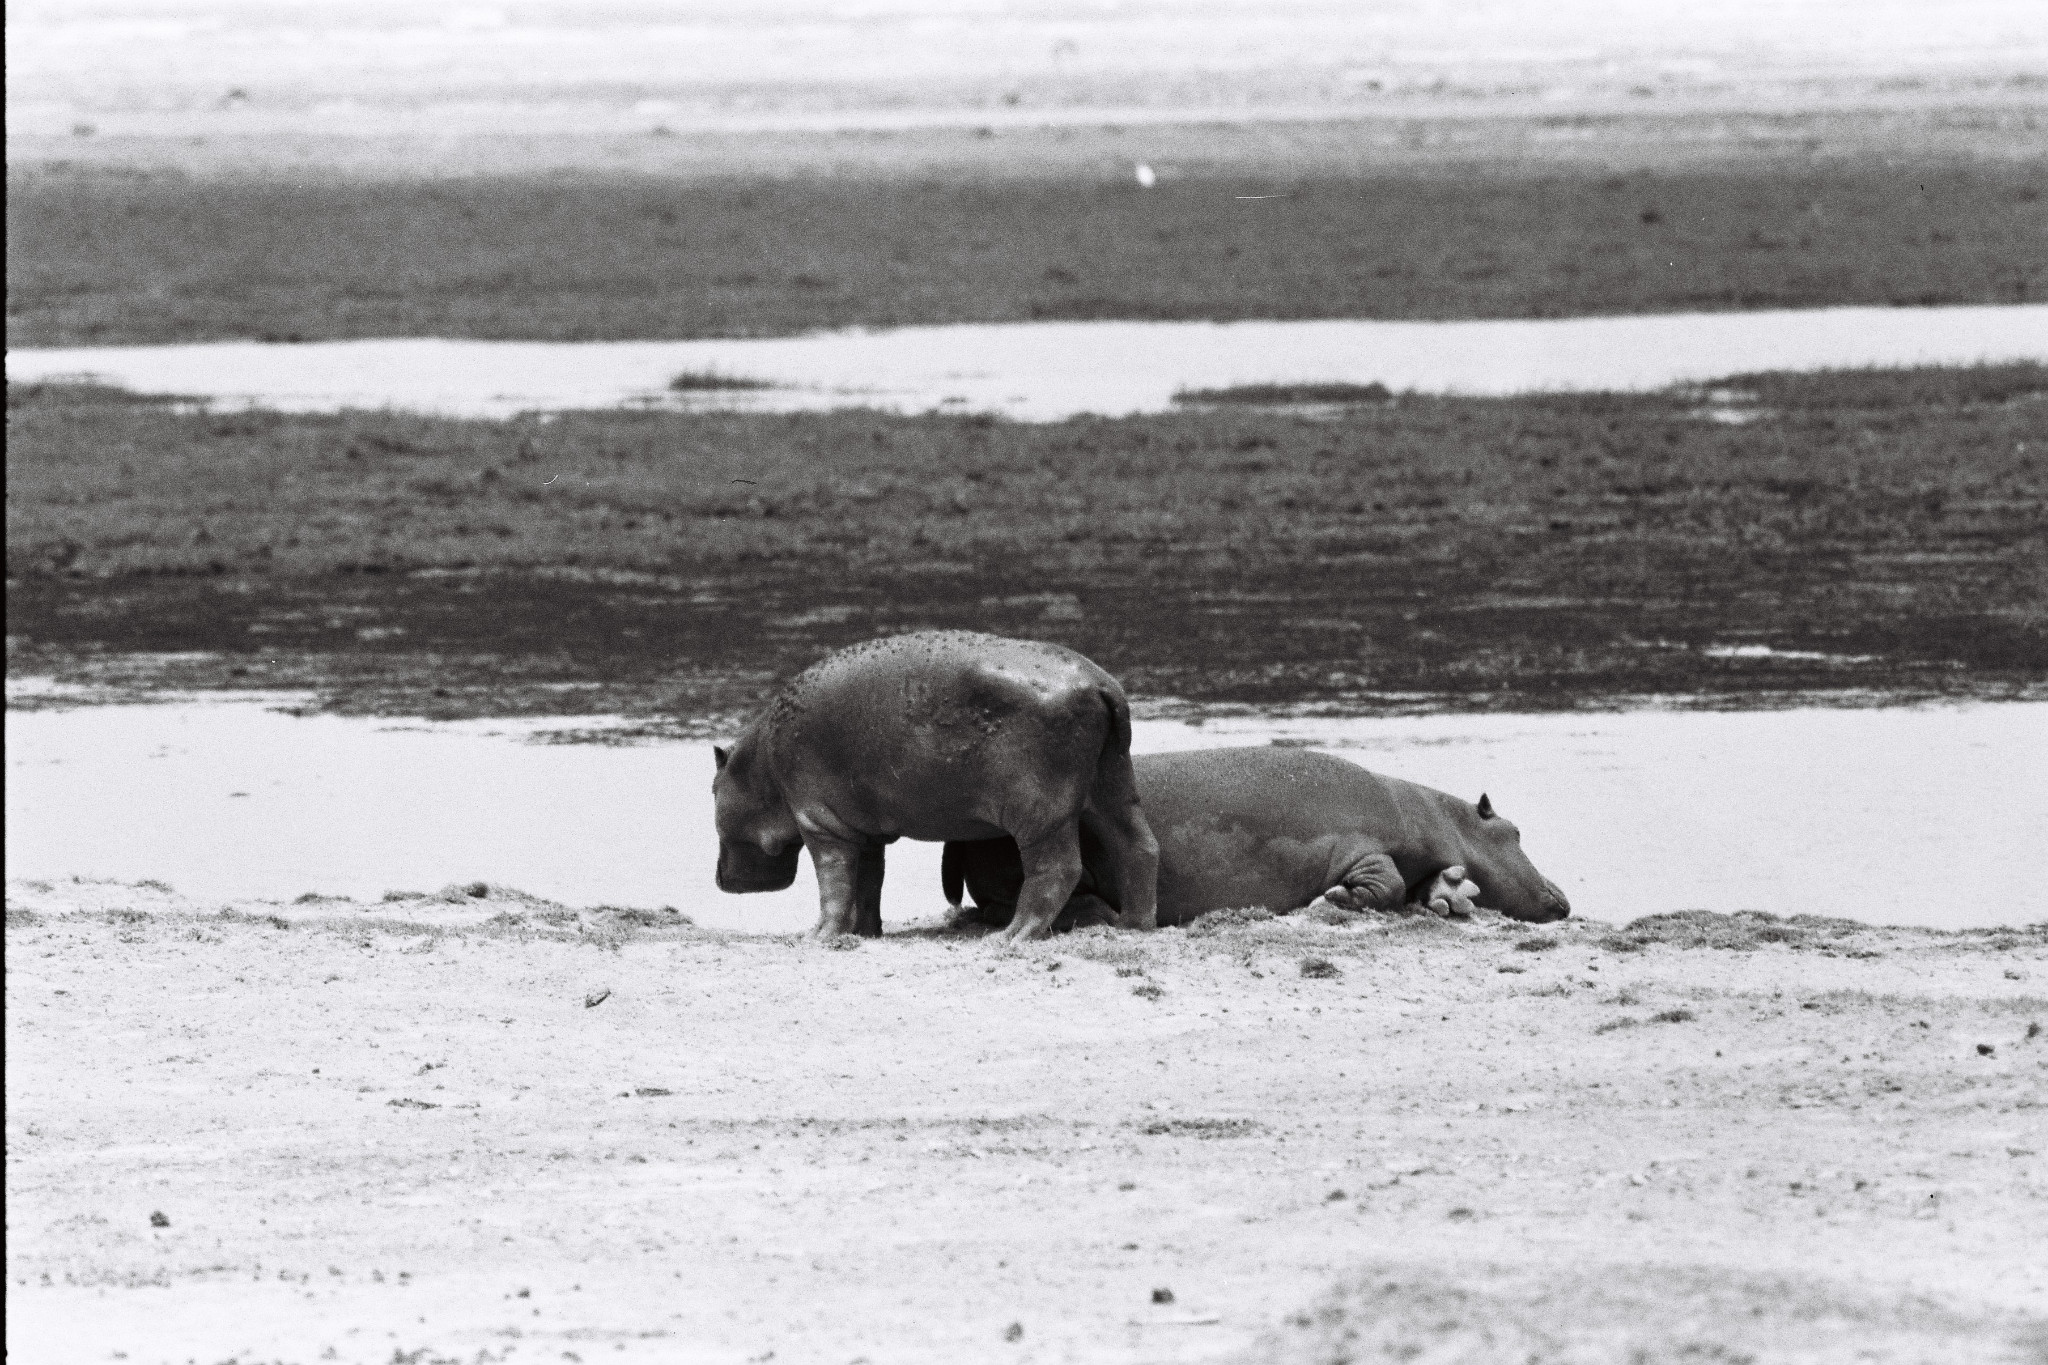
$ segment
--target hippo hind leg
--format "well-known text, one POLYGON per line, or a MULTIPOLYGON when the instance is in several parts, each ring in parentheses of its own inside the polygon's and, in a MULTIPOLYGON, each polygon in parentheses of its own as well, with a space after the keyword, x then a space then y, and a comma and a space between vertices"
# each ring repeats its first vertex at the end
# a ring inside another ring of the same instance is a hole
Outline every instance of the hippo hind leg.
POLYGON ((1066 932, 1079 928, 1099 926, 1115 927, 1120 924, 1121 918, 1115 907, 1088 891, 1077 889, 1061 911, 1055 926, 1057 932, 1066 932))
POLYGON ((1049 934, 1080 878, 1082 870, 1078 824, 1069 820, 1051 832, 1028 842, 1018 840, 1024 878, 1010 925, 999 933, 1001 938, 1012 941, 1040 938, 1049 934))
POLYGON ((880 844, 862 845, 855 875, 853 903, 853 932, 864 937, 878 937, 882 934, 881 897, 885 868, 885 847, 880 844))
POLYGON ((1387 912, 1400 908, 1406 893, 1405 883, 1393 859, 1385 853, 1375 852, 1359 856, 1343 874, 1341 882, 1329 888, 1320 899, 1347 911, 1368 911, 1387 912))
POLYGON ((948 903, 947 922, 951 925, 976 925, 993 929, 1005 928, 1013 917, 1016 895, 1023 882, 1023 872, 1015 841, 1007 836, 995 839, 947 842, 942 857, 942 883, 948 903))
POLYGON ((1148 930, 1158 927, 1158 877, 1159 845, 1140 804, 1131 763, 1128 754, 1104 759, 1082 818, 1103 864, 1098 874, 1101 888, 1117 905, 1122 928, 1148 930))

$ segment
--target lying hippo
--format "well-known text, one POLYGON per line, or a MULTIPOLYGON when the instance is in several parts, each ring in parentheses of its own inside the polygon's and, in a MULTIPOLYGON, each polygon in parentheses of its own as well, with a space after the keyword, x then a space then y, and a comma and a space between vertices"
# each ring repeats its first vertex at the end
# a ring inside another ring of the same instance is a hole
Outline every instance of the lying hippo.
MULTIPOLYGON (((1477 805, 1429 788, 1379 775, 1338 757, 1297 749, 1247 746, 1137 757, 1134 764, 1140 794, 1159 843, 1157 923, 1183 924, 1212 909, 1259 906, 1283 913, 1306 906, 1322 894, 1348 908, 1391 910, 1408 901, 1470 902, 1520 920, 1545 922, 1569 915, 1567 897, 1522 854, 1517 827, 1495 813, 1484 794, 1477 805)), ((976 903, 975 919, 999 924, 1009 915, 1019 880, 1017 854, 1002 840, 947 845, 943 866, 947 898, 958 907, 964 885, 976 903)), ((1115 895, 1090 876, 1080 889, 1115 905, 1115 895)), ((1084 862, 1092 873, 1095 851, 1084 842, 1084 862)))
POLYGON ((1154 928, 1157 845, 1140 808, 1130 754, 1130 710, 1118 682, 1083 656, 1058 646, 965 632, 924 632, 869 642, 830 655, 797 678, 728 750, 716 748, 715 817, 720 845, 716 883, 727 892, 780 890, 794 882, 800 846, 811 852, 822 899, 816 934, 879 934, 885 845, 899 838, 953 841, 1005 839, 1010 848, 1009 939, 1047 934, 1081 877, 1083 830, 1093 851, 1094 885, 1116 900, 1127 927, 1154 928))

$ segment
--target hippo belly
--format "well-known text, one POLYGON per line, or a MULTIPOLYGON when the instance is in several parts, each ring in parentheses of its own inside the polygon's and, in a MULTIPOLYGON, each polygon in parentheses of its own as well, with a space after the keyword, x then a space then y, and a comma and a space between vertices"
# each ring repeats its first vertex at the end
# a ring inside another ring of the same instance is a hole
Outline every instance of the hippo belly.
POLYGON ((1158 900, 1158 923, 1168 925, 1184 924, 1211 910, 1259 906, 1284 911, 1307 905, 1330 884, 1325 869, 1337 861, 1341 840, 1334 836, 1303 839, 1288 833, 1200 819, 1176 826, 1154 819, 1153 828, 1162 848, 1158 900))
POLYGON ((1184 924, 1211 910, 1258 906, 1280 913, 1304 907, 1326 888, 1342 882, 1352 862, 1378 848, 1366 831, 1398 828, 1400 816, 1380 777, 1354 764, 1311 751, 1262 747, 1189 751, 1134 759, 1141 800, 1160 846, 1159 923, 1184 924))

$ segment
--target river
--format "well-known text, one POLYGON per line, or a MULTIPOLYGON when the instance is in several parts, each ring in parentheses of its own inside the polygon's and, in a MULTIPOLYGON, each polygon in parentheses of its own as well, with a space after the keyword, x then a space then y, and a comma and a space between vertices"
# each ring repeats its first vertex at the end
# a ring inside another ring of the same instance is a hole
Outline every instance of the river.
MULTIPOLYGON (((361 898, 483 879, 576 905, 676 906, 702 924, 773 932, 808 927, 817 911, 809 864, 786 893, 733 897, 714 889, 710 745, 531 743, 564 724, 587 731, 590 719, 434 723, 283 713, 291 697, 255 694, 231 700, 8 711, 5 852, 9 878, 157 878, 196 898, 294 897, 307 891, 361 898)), ((1375 769, 1476 798, 1483 790, 1521 829, 1530 858, 1567 891, 1578 915, 1618 922, 1657 911, 1757 909, 1953 928, 2048 920, 2048 896, 2029 851, 2048 847, 2048 703, 1989 703, 1922 707, 1724 712, 1659 708, 1615 713, 1138 722, 1138 751, 1277 742, 1336 751, 1375 769)), ((937 844, 892 846, 884 914, 892 924, 941 911, 937 844)))

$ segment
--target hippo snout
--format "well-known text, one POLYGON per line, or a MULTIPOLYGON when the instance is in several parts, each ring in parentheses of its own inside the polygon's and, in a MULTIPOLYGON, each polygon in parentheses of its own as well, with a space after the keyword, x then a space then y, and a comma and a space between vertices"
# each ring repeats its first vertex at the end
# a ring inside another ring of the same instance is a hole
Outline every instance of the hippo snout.
POLYGON ((1549 922, 1567 918, 1571 912, 1568 899, 1554 883, 1545 878, 1538 901, 1538 912, 1534 918, 1536 922, 1549 922))
POLYGON ((792 847, 780 854, 770 854, 747 845, 721 842, 715 873, 716 884, 722 892, 741 894, 782 890, 793 884, 797 874, 799 847, 792 847))

